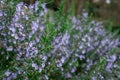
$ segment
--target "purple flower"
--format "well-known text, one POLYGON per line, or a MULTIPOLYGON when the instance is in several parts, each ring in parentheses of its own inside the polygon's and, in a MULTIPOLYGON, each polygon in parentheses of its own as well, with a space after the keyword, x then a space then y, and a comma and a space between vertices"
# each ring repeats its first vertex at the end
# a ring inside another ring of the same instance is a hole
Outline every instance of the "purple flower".
POLYGON ((13 49, 12 45, 11 47, 10 45, 8 48, 7 46, 7 51, 12 51, 13 49))
POLYGON ((6 76, 10 76, 11 73, 8 69, 5 73, 6 76))

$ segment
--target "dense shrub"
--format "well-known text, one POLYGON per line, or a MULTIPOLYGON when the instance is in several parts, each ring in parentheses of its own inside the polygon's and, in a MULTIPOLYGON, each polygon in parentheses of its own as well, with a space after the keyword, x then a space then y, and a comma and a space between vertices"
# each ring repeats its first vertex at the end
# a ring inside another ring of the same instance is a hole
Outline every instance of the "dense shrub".
POLYGON ((20 2, 21 3, 13 2, 5 2, 8 0, 2 0, 0 3, 0 9, 1 7, 0 16, 0 43, 1 41, 0 50, 0 78, 4 80, 11 80, 15 79, 24 80, 65 80, 69 79, 74 80, 82 79, 85 80, 100 80, 120 78, 119 74, 119 65, 117 59, 118 60, 117 48, 118 40, 115 35, 108 32, 104 29, 102 23, 93 21, 88 17, 87 17, 85 12, 80 18, 76 18, 69 15, 66 16, 64 15, 59 14, 59 11, 54 14, 54 15, 56 15, 51 17, 47 9, 46 8, 45 3, 37 2, 35 4, 27 6, 24 3, 20 2))

